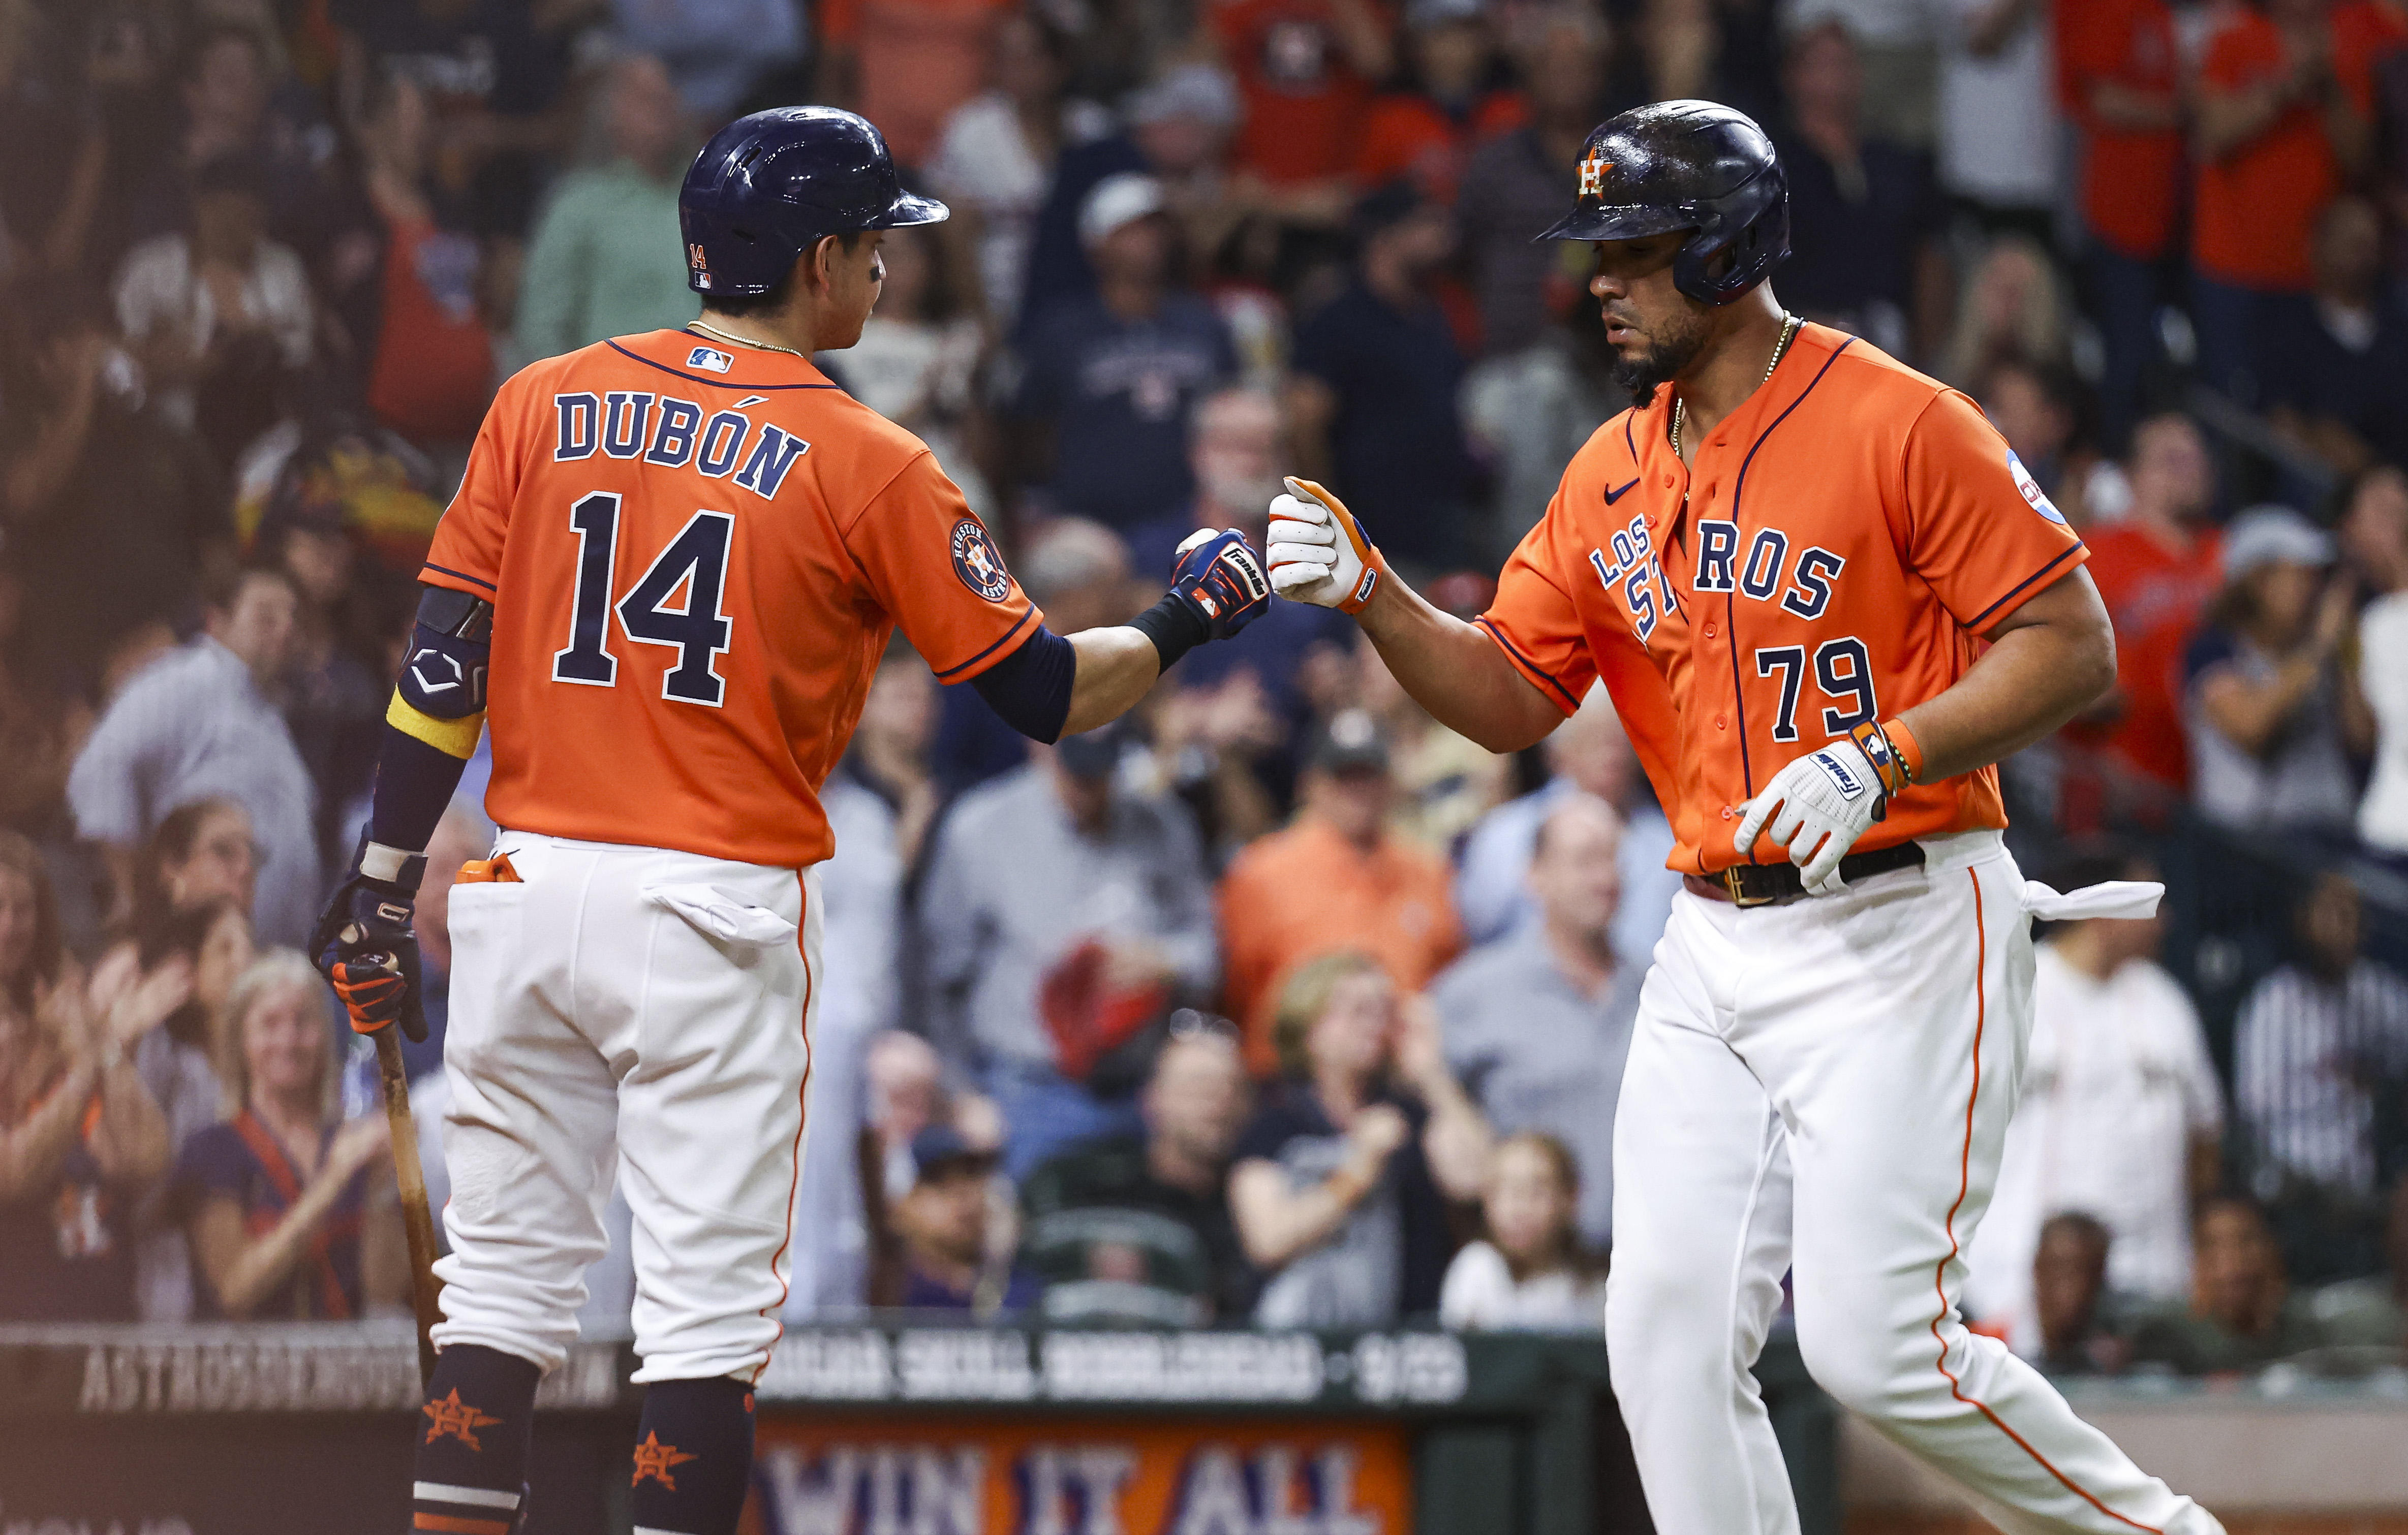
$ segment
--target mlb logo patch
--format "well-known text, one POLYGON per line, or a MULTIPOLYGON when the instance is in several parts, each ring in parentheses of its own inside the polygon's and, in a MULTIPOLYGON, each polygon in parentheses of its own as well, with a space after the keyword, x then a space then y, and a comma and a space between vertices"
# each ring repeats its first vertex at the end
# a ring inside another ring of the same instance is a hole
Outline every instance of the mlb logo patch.
POLYGON ((705 346, 697 346, 690 351, 686 366, 724 374, 732 368, 732 356, 726 352, 705 346))

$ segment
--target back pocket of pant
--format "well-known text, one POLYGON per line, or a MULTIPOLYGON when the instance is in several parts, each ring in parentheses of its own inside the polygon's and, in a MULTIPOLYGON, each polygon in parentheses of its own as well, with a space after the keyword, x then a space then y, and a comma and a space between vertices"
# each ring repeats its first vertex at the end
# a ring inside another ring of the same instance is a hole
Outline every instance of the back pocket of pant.
POLYGON ((710 885, 696 882, 646 885, 642 895, 653 905, 678 916, 707 940, 742 958, 759 951, 792 947, 797 940, 797 925, 781 914, 710 885))

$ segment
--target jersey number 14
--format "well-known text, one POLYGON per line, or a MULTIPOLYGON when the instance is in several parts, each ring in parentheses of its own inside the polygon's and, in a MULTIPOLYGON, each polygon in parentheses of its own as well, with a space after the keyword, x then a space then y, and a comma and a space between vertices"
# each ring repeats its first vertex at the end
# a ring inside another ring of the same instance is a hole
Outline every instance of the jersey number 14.
POLYGON ((618 659, 608 647, 609 620, 614 611, 628 640, 676 650, 678 662, 663 676, 663 698, 718 708, 724 698, 724 681, 714 668, 717 656, 728 650, 732 626, 721 608, 734 518, 724 511, 699 510, 662 550, 635 585, 613 604, 611 590, 622 497, 617 493, 595 492, 574 503, 568 523, 580 542, 568 645, 555 653, 552 677, 557 681, 605 687, 615 685, 618 659), (667 605, 681 587, 685 593, 681 608, 667 605))

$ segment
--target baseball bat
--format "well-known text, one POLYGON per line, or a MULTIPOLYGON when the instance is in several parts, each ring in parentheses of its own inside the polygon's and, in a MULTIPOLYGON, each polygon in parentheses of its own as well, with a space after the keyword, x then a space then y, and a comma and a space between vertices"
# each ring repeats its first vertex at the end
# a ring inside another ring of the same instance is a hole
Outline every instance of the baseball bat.
POLYGON ((436 1241, 397 1029, 391 1024, 373 1032, 410 1264, 418 1353, 423 1384, 431 1380, 436 1356, 430 1331, 440 1318, 439 1302, 440 1285, 432 1269, 436 1255, 436 1241))

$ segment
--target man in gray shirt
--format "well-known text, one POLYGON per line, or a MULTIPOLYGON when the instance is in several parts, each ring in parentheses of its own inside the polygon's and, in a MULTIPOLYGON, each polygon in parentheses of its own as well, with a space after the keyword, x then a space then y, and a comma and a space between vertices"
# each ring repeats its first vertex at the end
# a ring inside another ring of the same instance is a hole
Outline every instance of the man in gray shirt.
POLYGON ((1074 1140, 1138 1129, 1134 1102, 1104 1099, 1064 1074, 1054 1038, 1040 1011, 1040 990, 1067 965, 1101 963, 1096 989, 1125 999, 1158 983, 1165 1002, 1208 996, 1218 975, 1211 892, 1197 831, 1182 805, 1129 792, 1118 775, 1125 734, 1109 727, 1033 753, 1032 763, 964 796, 942 825, 919 902, 923 970, 929 982, 932 1032, 949 1056, 968 1055, 1008 1122, 1006 1167, 1015 1181, 1074 1140))
POLYGON ((1588 794, 1563 796, 1540 826, 1528 877, 1541 919, 1469 953, 1439 977, 1429 990, 1442 1021, 1447 1061, 1499 1137, 1530 1130, 1554 1135, 1573 1151, 1583 1178, 1578 1220, 1584 1243, 1600 1251, 1610 1244, 1612 1203, 1612 1149, 1616 1108, 1644 970, 1618 958, 1612 937, 1621 896, 1617 856, 1624 830, 1614 810, 1588 794))
POLYGON ((1622 886, 1613 920, 1616 951, 1624 962, 1643 972, 1665 928, 1683 877, 1666 867, 1675 840, 1603 684, 1596 684, 1574 715, 1546 739, 1541 747, 1552 776, 1541 787, 1488 811, 1471 829, 1460 854, 1455 889, 1457 909, 1470 941, 1479 946, 1538 924, 1538 905, 1528 876, 1538 828, 1566 796, 1583 794, 1601 800, 1621 817, 1623 831, 1615 854, 1622 886))
POLYGON ((71 770, 66 793, 79 836, 102 843, 122 901, 129 891, 135 853, 165 814, 209 796, 231 799, 245 807, 260 849, 252 920, 261 943, 300 946, 310 929, 322 890, 323 874, 314 828, 315 789, 280 712, 267 691, 286 662, 294 636, 298 603, 289 579, 280 570, 253 568, 210 578, 204 585, 205 632, 136 673, 104 712, 71 770))

